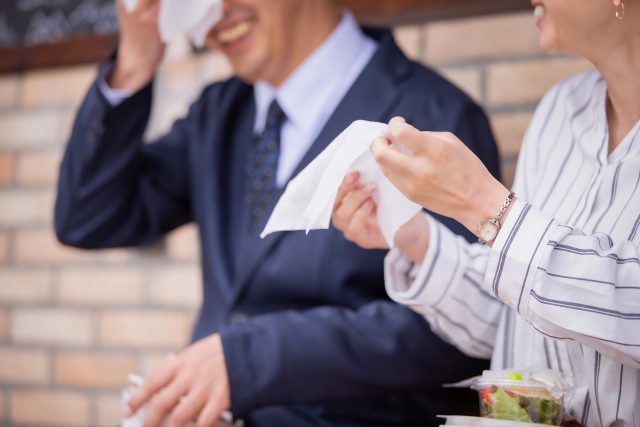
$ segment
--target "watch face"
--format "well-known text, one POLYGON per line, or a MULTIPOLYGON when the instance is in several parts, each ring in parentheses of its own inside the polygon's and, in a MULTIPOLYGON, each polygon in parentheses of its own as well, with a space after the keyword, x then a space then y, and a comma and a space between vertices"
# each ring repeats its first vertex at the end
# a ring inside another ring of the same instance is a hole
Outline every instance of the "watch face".
POLYGON ((479 226, 478 231, 479 237, 485 242, 492 242, 497 236, 498 232, 498 228, 495 224, 490 221, 486 221, 479 226))

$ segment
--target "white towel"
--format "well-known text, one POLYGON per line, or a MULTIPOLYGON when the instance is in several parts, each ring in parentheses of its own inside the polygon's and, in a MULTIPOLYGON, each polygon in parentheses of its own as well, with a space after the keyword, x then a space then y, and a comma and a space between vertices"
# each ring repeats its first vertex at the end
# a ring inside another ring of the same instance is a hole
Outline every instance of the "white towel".
POLYGON ((394 236, 398 229, 420 211, 421 207, 407 199, 383 174, 375 161, 370 149, 371 144, 375 138, 383 136, 392 142, 392 147, 408 154, 412 153, 394 140, 386 124, 364 121, 356 121, 345 130, 317 157, 296 177, 290 181, 284 193, 278 202, 265 228, 261 234, 262 238, 271 233, 279 231, 296 230, 328 229, 334 204, 338 189, 347 173, 356 171, 360 173, 360 183, 376 182, 377 190, 372 197, 377 204, 377 212, 380 228, 389 247, 394 247, 394 236))
MULTIPOLYGON (((222 0, 160 0, 160 9, 158 19, 158 26, 162 41, 166 43, 178 35, 186 33, 195 45, 199 48, 203 46, 207 35, 210 30, 223 16, 222 5, 222 0)), ((130 13, 136 8, 139 0, 122 0, 126 11, 130 13)))

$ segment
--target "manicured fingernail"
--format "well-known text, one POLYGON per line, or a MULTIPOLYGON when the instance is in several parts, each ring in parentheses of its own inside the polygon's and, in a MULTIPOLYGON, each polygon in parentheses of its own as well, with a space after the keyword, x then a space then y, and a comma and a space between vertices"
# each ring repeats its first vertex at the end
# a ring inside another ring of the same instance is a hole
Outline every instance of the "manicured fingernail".
POLYGON ((372 193, 376 188, 376 184, 373 182, 371 182, 364 185, 363 190, 366 193, 372 193))
POLYGON ((131 409, 128 405, 129 404, 123 404, 121 413, 122 417, 126 419, 131 417, 133 415, 133 411, 131 409))
POLYGON ((374 203, 372 199, 370 198, 368 198, 363 205, 365 209, 367 209, 368 210, 372 208, 374 203))
POLYGON ((346 176, 345 181, 346 184, 352 184, 356 181, 358 177, 358 173, 356 172, 354 172, 346 176))

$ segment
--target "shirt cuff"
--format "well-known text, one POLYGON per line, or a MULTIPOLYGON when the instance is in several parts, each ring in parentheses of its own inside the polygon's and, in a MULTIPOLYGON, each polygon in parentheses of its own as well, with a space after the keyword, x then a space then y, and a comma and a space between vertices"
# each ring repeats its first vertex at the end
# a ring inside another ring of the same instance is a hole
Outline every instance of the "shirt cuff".
POLYGON ((430 226, 429 247, 426 255, 413 280, 412 275, 415 271, 414 264, 401 254, 398 249, 392 249, 385 259, 385 279, 387 291, 391 298, 400 303, 409 305, 418 303, 436 308, 440 304, 449 296, 455 294, 455 290, 460 283, 466 267, 466 258, 463 253, 466 242, 462 237, 458 236, 432 217, 426 213, 430 226))
POLYGON ((522 317, 527 318, 527 310, 531 287, 541 259, 558 224, 552 217, 534 208, 530 205, 520 200, 516 200, 492 247, 485 278, 486 283, 492 293, 506 304, 515 309, 522 317))
POLYGON ((116 107, 117 106, 133 94, 131 91, 124 89, 116 89, 109 87, 106 81, 108 76, 111 74, 114 64, 112 61, 108 61, 101 66, 97 77, 98 86, 102 94, 112 107, 116 107))

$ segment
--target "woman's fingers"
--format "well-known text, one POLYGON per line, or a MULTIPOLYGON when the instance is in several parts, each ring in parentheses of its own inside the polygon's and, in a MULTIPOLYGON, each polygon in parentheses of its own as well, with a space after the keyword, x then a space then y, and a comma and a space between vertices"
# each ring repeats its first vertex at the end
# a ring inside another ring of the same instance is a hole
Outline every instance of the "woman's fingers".
POLYGON ((402 145, 415 153, 423 153, 429 148, 425 140, 424 134, 414 127, 406 122, 403 117, 394 117, 388 124, 389 129, 395 140, 402 145))
POLYGON ((384 138, 376 138, 372 143, 371 148, 374 158, 385 174, 388 178, 387 171, 388 169, 392 170, 401 169, 407 164, 411 157, 400 152, 391 147, 388 141, 384 138))

